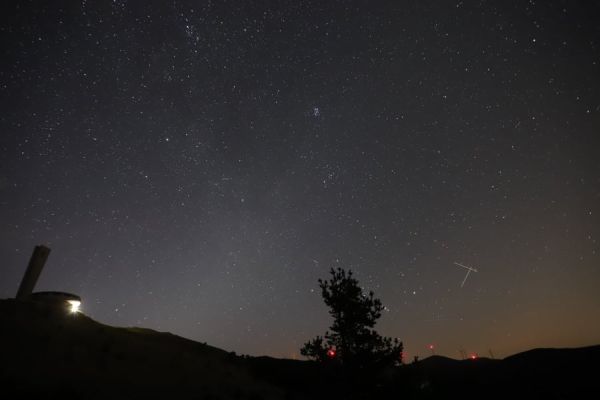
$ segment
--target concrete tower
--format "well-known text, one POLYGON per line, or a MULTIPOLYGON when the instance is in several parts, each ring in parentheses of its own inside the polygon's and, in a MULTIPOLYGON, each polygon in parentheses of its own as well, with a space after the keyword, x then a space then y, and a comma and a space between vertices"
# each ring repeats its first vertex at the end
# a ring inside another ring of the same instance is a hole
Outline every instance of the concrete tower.
POLYGON ((27 268, 19 287, 16 297, 17 299, 22 300, 26 299, 31 295, 50 252, 50 248, 40 245, 35 247, 31 257, 27 268))

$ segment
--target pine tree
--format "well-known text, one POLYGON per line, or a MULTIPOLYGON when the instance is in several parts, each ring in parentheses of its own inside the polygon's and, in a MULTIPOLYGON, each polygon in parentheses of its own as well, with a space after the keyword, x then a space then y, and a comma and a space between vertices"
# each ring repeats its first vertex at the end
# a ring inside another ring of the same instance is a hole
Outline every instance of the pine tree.
POLYGON ((339 268, 330 270, 331 278, 328 282, 319 279, 319 284, 325 304, 330 308, 329 312, 334 321, 329 331, 325 333, 324 337, 318 336, 305 344, 301 350, 301 354, 310 358, 323 362, 327 360, 337 361, 343 365, 351 367, 369 367, 381 365, 395 365, 401 362, 402 343, 395 339, 381 336, 373 329, 384 308, 380 300, 375 297, 372 291, 365 295, 350 271, 339 268))

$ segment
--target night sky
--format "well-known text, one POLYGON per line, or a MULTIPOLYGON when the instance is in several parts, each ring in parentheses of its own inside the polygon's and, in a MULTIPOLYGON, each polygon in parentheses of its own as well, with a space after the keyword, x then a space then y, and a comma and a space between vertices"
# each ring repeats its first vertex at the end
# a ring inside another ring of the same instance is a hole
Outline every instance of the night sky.
POLYGON ((332 267, 351 268, 365 290, 373 290, 387 308, 377 327, 381 334, 404 340, 407 357, 429 355, 432 342, 438 354, 459 358, 459 351, 502 357, 534 347, 569 347, 600 343, 600 4, 592 1, 259 1, 114 1, 26 2, 3 1, 0 22, 0 298, 14 297, 34 245, 45 244, 53 249, 36 290, 60 290, 82 295, 84 313, 101 322, 119 326, 140 326, 173 333, 242 354, 298 357, 301 344, 326 330, 331 322, 316 282, 332 267), (466 271, 454 262, 477 268, 460 287, 466 271))

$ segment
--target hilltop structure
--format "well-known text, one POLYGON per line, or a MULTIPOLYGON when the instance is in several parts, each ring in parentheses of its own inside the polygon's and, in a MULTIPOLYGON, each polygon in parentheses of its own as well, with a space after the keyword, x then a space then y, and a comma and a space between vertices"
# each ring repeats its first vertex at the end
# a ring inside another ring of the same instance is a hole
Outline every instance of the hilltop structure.
POLYGON ((39 245, 35 247, 24 275, 16 295, 16 299, 23 301, 33 301, 59 307, 63 307, 72 313, 80 312, 81 298, 77 295, 70 293, 54 291, 38 292, 33 292, 42 270, 46 262, 51 249, 43 245, 39 245))

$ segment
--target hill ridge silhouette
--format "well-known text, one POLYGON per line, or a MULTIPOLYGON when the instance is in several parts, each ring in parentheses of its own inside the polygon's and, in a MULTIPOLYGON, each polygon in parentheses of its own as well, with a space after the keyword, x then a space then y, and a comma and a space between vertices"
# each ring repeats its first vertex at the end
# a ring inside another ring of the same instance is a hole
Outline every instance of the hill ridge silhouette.
POLYGON ((354 386, 348 384, 349 375, 310 361, 281 359, 266 356, 254 357, 242 356, 170 333, 135 327, 114 327, 100 323, 83 314, 71 315, 62 310, 36 303, 6 299, 0 301, 0 342, 8 344, 0 354, 0 384, 5 393, 14 392, 25 397, 37 396, 92 399, 101 398, 165 398, 190 397, 204 399, 276 399, 395 398, 399 392, 410 398, 453 397, 476 398, 485 392, 487 398, 502 398, 516 392, 535 398, 569 398, 600 393, 596 378, 599 374, 600 345, 569 349, 537 348, 495 360, 485 358, 461 360, 435 355, 373 377, 377 383, 375 387, 361 386, 361 375, 353 376, 354 386))

